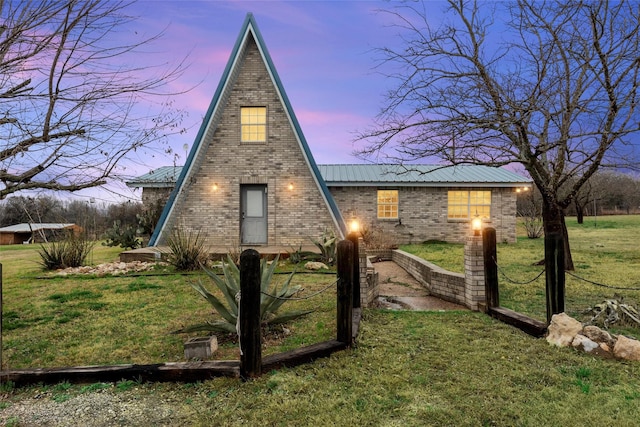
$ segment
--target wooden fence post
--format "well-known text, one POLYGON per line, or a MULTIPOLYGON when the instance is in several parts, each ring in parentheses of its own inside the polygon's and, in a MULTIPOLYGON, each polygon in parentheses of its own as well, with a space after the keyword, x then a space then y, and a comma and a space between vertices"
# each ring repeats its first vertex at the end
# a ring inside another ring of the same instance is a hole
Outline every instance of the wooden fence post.
POLYGON ((240 361, 240 375, 244 380, 261 375, 262 359, 261 354, 261 332, 260 309, 261 294, 260 259, 259 253, 252 249, 247 249, 240 255, 240 282, 239 329, 241 354, 240 361))
POLYGON ((347 239, 352 242, 353 246, 353 274, 352 278, 353 286, 353 308, 361 308, 361 299, 360 276, 359 253, 359 238, 357 232, 352 232, 348 234, 347 239))
POLYGON ((552 315, 565 312, 565 275, 564 252, 564 242, 561 234, 557 233, 550 233, 545 238, 545 272, 546 284, 547 324, 550 324, 552 315))
POLYGON ((487 309, 500 306, 499 299, 498 274, 497 269, 496 229, 489 227, 483 229, 483 250, 485 281, 485 296, 487 309))
POLYGON ((337 340, 350 345, 352 340, 353 304, 353 265, 354 261, 353 254, 353 243, 348 240, 343 240, 338 243, 337 250, 337 273, 338 277, 337 288, 337 340))

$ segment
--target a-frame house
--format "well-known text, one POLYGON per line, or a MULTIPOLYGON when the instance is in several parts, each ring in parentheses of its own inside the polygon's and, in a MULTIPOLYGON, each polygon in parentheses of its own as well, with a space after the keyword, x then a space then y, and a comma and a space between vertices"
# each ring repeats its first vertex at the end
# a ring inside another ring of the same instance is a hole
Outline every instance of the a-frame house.
POLYGON ((219 84, 175 187, 171 194, 150 242, 150 246, 164 245, 174 229, 180 228, 184 231, 198 231, 205 235, 210 246, 231 247, 262 245, 292 247, 309 243, 309 237, 318 237, 328 230, 332 230, 338 236, 344 236, 345 224, 331 194, 321 176, 252 14, 248 13, 219 84))

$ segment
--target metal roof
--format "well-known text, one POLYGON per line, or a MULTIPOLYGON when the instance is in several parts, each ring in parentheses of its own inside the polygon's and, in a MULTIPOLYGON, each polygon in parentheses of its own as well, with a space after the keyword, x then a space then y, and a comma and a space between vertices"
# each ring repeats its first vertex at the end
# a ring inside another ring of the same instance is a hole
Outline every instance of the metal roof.
POLYGON ((173 188, 182 170, 182 166, 164 166, 138 177, 125 183, 129 187, 143 187, 166 188, 173 188))
POLYGON ((506 169, 479 165, 461 165, 449 166, 409 164, 404 165, 392 164, 335 164, 331 165, 318 165, 320 172, 329 187, 342 186, 427 186, 438 187, 445 186, 504 187, 531 186, 530 180, 506 169))
MULTIPOLYGON (((328 187, 345 186, 420 186, 443 187, 447 186, 478 187, 514 187, 531 186, 531 180, 506 169, 479 165, 466 165, 446 166, 430 165, 366 164, 333 164, 329 165, 317 165, 320 173, 328 187)), ((129 187, 172 187, 180 173, 181 167, 172 167, 162 167, 128 182, 129 187)))
POLYGON ((71 227, 76 224, 70 223, 22 223, 14 225, 0 228, 0 233, 23 233, 34 232, 42 230, 63 229, 71 227))

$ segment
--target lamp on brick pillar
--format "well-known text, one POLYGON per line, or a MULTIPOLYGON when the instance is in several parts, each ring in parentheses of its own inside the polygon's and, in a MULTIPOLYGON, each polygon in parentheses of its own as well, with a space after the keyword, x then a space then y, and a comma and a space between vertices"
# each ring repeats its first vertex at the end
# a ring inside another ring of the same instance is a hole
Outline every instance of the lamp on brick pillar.
POLYGON ((472 234, 467 237, 464 250, 465 280, 465 305, 472 310, 479 310, 479 304, 485 302, 484 269, 482 239, 481 233, 482 227, 482 219, 477 213, 471 222, 472 234))
POLYGON ((471 227, 473 231, 473 235, 476 236, 480 236, 482 227, 482 220, 476 213, 476 216, 472 219, 471 223, 471 227))

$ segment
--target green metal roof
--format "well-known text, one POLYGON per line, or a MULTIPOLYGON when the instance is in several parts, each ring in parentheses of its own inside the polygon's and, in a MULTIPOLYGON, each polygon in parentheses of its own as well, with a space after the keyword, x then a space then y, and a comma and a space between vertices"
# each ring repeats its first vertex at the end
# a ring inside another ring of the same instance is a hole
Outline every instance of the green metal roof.
POLYGON ((508 187, 531 186, 530 180, 506 169, 479 165, 463 165, 449 166, 409 164, 405 165, 391 164, 334 164, 332 165, 318 165, 320 172, 329 187, 344 186, 428 186, 436 187, 449 186, 498 187, 508 187))
MULTIPOLYGON (((519 187, 532 185, 530 180, 506 169, 479 165, 466 165, 448 166, 424 165, 370 164, 334 164, 330 165, 318 165, 319 171, 328 187, 345 186, 421 186, 442 187, 446 186, 479 187, 519 187)), ((172 187, 180 173, 181 167, 162 167, 126 183, 131 187, 172 187)))
POLYGON ((163 166, 138 177, 130 181, 126 181, 126 186, 134 188, 141 187, 164 188, 173 188, 182 170, 182 166, 163 166))

